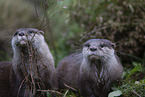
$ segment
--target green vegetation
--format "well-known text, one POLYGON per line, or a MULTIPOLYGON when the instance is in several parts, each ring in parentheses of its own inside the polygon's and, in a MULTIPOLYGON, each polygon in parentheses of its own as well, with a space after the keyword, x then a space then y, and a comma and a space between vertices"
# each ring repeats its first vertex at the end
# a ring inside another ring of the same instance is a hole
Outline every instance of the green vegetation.
POLYGON ((123 78, 122 84, 120 86, 114 87, 113 86, 113 90, 117 90, 121 91, 123 96, 128 97, 143 97, 145 94, 145 88, 144 90, 145 86, 145 78, 144 80, 143 76, 145 72, 144 73, 143 68, 140 63, 137 63, 133 62, 134 67, 133 69, 129 69, 125 68, 123 78), (143 78, 140 78, 141 77, 143 78))
MULTIPOLYGON (((45 38, 49 45, 55 59, 56 65, 57 65, 59 61, 69 54, 76 51, 76 50, 81 48, 82 44, 87 40, 91 38, 107 38, 117 44, 116 51, 120 58, 124 68, 123 79, 119 85, 114 85, 113 88, 114 91, 111 93, 109 97, 112 97, 112 95, 121 95, 124 97, 128 96, 129 97, 137 97, 137 96, 141 97, 145 96, 145 54, 144 56, 145 50, 145 7, 145 0, 41 0, 43 1, 37 0, 31 0, 33 1, 25 0, 0 0, 0 14, 1 12, 0 21, 1 21, 0 28, 1 33, 0 40, 1 44, 1 37, 3 32, 11 34, 17 29, 23 27, 33 27, 41 29, 45 31, 45 38), (6 31, 6 29, 11 29, 11 31, 6 31)), ((0 49, 0 60, 2 61, 5 54, 12 55, 7 49, 6 52, 3 52, 3 49, 0 49)), ((70 92, 70 90, 66 90, 63 94, 67 97, 75 97, 74 93, 70 92)), ((0 47, 3 48, 9 48, 7 47, 0 47)))
MULTIPOLYGON (((74 46, 81 46, 83 42, 91 38, 106 38, 114 42, 116 42, 117 46, 116 50, 120 57, 122 61, 122 63, 124 67, 124 71, 122 83, 118 86, 118 85, 113 86, 113 90, 118 92, 112 92, 112 95, 117 95, 137 97, 137 96, 141 97, 145 95, 144 88, 145 88, 144 83, 145 85, 144 78, 145 78, 144 73, 145 75, 143 64, 141 64, 143 61, 143 56, 145 45, 145 41, 144 43, 145 37, 145 10, 143 6, 145 6, 145 2, 141 0, 136 1, 134 0, 126 0, 120 1, 108 0, 85 0, 87 1, 81 0, 67 0, 68 2, 63 1, 63 0, 59 2, 61 3, 57 3, 57 6, 61 5, 60 8, 58 7, 61 11, 57 13, 54 17, 50 17, 49 20, 50 27, 54 37, 55 41, 55 46, 57 54, 58 60, 60 60, 69 53, 70 53, 72 49, 74 52, 74 46), (63 6, 68 7, 65 9, 61 9, 63 6), (137 63, 133 62, 136 61, 137 63)), ((69 94, 69 91, 67 96, 71 96, 71 91, 69 94)), ((59 10, 54 8, 55 12, 59 10)), ((108 96, 111 97, 113 96, 108 96)))
POLYGON ((87 1, 81 0, 61 0, 58 2, 52 2, 50 3, 51 0, 47 3, 51 5, 48 9, 47 14, 51 16, 48 17, 49 28, 52 34, 54 39, 53 38, 54 43, 53 43, 57 53, 57 61, 61 60, 64 56, 68 55, 68 51, 70 53, 73 47, 80 46, 85 41, 91 38, 106 38, 116 43, 117 44, 117 48, 116 49, 120 55, 120 56, 123 61, 127 61, 131 63, 133 61, 137 61, 141 62, 140 60, 143 56, 145 44, 144 38, 145 40, 145 22, 145 8, 144 10, 145 2, 142 0, 125 0, 121 1, 107 0, 85 0, 87 1), (128 61, 128 55, 130 59, 128 61), (54 11, 51 13, 52 9, 54 11), (62 52, 62 51, 66 51, 67 52, 62 52), (81 44, 79 45, 76 44, 81 44))

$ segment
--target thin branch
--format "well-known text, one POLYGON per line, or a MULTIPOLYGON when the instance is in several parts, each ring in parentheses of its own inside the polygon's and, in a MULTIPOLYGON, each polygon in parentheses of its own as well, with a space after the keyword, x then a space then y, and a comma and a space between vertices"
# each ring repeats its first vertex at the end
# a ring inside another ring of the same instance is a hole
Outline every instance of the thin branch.
POLYGON ((132 89, 133 93, 137 95, 139 97, 141 97, 138 93, 133 90, 135 89, 132 89))
POLYGON ((61 95, 63 94, 59 92, 54 90, 48 90, 50 89, 46 90, 38 90, 36 91, 48 92, 56 93, 60 95, 61 95))
MULTIPOLYGON (((60 9, 55 13, 54 14, 52 17, 53 17, 63 9, 62 7, 61 9, 60 9)), ((41 29, 43 30, 47 25, 47 23, 43 25, 41 29)))
MULTIPOLYGON (((40 26, 42 29, 45 28, 45 27, 47 23, 43 25, 42 23, 44 23, 45 19, 43 19, 40 25, 40 26)), ((52 12, 56 9, 57 5, 56 4, 55 9, 54 7, 48 15, 47 15, 46 19, 49 17, 52 12)), ((45 12, 46 14, 46 11, 45 12)))
MULTIPOLYGON (((39 18, 39 16, 37 10, 36 2, 34 2, 34 6, 36 14, 36 17, 39 18)), ((37 0, 35 0, 35 1, 36 1, 37 0)))
POLYGON ((19 93, 22 86, 27 77, 28 77, 28 74, 25 78, 25 79, 22 80, 24 81, 22 81, 17 94, 17 97, 19 97, 19 93))
POLYGON ((136 61, 142 62, 142 59, 131 54, 121 52, 117 51, 122 55, 125 55, 132 58, 138 60, 136 61))
POLYGON ((67 97, 66 96, 69 91, 69 88, 65 93, 63 97, 67 97))
POLYGON ((77 91, 77 90, 65 84, 64 84, 66 87, 72 90, 77 91))

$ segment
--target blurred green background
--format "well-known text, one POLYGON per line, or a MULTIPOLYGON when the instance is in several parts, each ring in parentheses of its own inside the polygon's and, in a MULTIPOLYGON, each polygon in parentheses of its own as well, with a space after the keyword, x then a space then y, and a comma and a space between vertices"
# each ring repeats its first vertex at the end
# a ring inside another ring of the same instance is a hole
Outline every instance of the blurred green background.
MULTIPOLYGON (((137 97, 137 96, 141 97, 145 96, 145 0, 0 0, 0 61, 12 61, 12 56, 11 39, 13 34, 17 29, 21 28, 30 27, 37 28, 45 32, 45 38, 47 42, 54 57, 56 65, 62 59, 66 56, 74 52, 81 52, 82 44, 87 40, 93 38, 105 38, 110 40, 116 44, 116 52, 120 59, 124 68, 123 80, 120 86, 114 86, 113 90, 121 90, 123 96, 132 96, 137 97)), ((67 95, 72 95, 71 93, 67 95)))

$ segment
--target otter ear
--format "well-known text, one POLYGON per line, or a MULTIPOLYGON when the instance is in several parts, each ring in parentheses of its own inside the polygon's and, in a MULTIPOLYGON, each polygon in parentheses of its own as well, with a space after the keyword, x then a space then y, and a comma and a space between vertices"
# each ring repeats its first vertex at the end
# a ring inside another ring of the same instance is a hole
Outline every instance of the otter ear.
POLYGON ((44 32, 40 30, 39 33, 42 33, 40 34, 44 35, 44 32))
POLYGON ((113 43, 111 43, 111 47, 114 48, 116 48, 116 45, 113 43))

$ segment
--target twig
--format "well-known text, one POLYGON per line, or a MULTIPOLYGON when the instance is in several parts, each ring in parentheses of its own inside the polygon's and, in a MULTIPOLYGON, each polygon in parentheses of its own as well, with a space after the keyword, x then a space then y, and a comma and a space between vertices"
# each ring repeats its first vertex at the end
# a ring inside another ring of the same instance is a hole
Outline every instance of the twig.
POLYGON ((139 94, 132 89, 133 93, 140 97, 141 97, 139 94))
POLYGON ((65 93, 63 97, 67 97, 66 96, 69 91, 69 88, 65 93))
MULTIPOLYGON (((52 12, 56 9, 57 5, 56 4, 55 9, 54 7, 48 15, 47 15, 46 19, 49 17, 52 12)), ((43 29, 46 27, 47 23, 46 24, 42 24, 41 22, 40 28, 43 29)), ((44 18, 43 21, 45 21, 44 18)))
POLYGON ((35 86, 35 82, 33 77, 33 72, 32 71, 33 68, 32 68, 33 66, 32 66, 33 57, 32 57, 33 55, 30 55, 33 54, 33 49, 32 49, 32 46, 30 46, 30 48, 29 48, 31 52, 29 52, 29 57, 31 58, 29 60, 30 61, 30 75, 31 75, 32 82, 34 86, 31 87, 32 89, 32 93, 35 94, 35 91, 36 91, 36 86, 35 86), (34 89, 33 88, 34 87, 34 89), (32 53, 31 53, 32 52, 32 53))
MULTIPOLYGON (((54 14, 52 17, 53 17, 63 9, 62 7, 61 9, 60 9, 55 13, 54 14)), ((41 29, 44 29, 47 25, 47 23, 43 25, 41 29)))
POLYGON ((51 92, 56 93, 61 95, 63 94, 59 92, 54 90, 48 90, 50 89, 46 90, 36 90, 38 91, 47 92, 51 92))
POLYGON ((131 57, 137 60, 137 61, 142 62, 142 59, 131 54, 120 52, 118 51, 120 54, 125 55, 129 57, 131 57))
POLYGON ((34 2, 34 6, 37 18, 39 18, 39 16, 37 10, 36 2, 34 2))
POLYGON ((22 81, 17 94, 17 97, 19 97, 19 93, 22 86, 27 77, 28 77, 28 74, 25 78, 25 79, 22 80, 24 81, 22 81))
POLYGON ((77 90, 65 84, 64 84, 66 87, 75 91, 77 91, 77 90))

